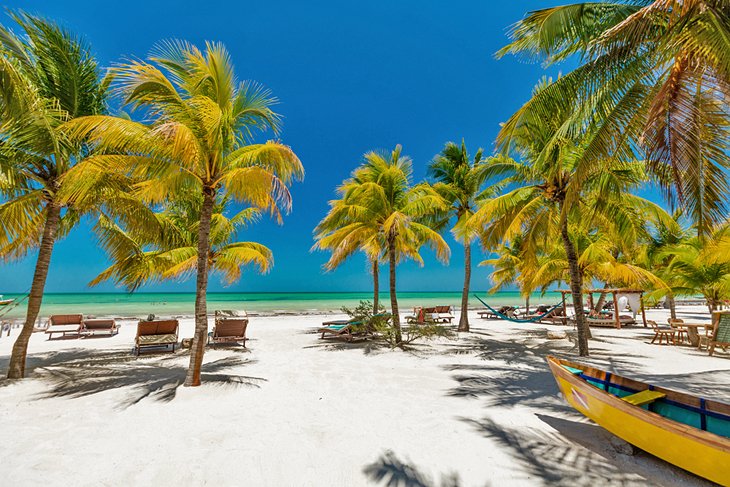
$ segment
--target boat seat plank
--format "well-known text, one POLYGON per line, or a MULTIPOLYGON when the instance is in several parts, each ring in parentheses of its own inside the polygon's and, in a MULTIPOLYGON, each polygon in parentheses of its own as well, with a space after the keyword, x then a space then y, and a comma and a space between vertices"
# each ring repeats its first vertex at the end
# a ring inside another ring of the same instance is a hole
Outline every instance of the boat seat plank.
POLYGON ((563 367, 571 373, 575 375, 579 375, 584 372, 583 371, 583 370, 565 365, 562 365, 563 367))
POLYGON ((666 397, 666 394, 658 391, 652 390, 645 390, 640 392, 623 397, 621 399, 633 405, 637 406, 641 406, 652 402, 658 399, 666 397))

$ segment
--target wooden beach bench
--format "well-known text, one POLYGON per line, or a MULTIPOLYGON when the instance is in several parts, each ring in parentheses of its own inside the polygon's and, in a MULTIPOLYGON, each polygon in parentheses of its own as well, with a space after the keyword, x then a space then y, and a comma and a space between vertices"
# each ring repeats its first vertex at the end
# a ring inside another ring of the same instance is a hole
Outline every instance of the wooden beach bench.
POLYGON ((436 320, 442 323, 451 323, 454 318, 452 314, 452 307, 449 305, 442 306, 435 306, 435 312, 437 316, 436 320))
POLYGON ((247 339, 246 335, 246 331, 249 320, 246 318, 240 318, 220 317, 215 319, 215 324, 213 329, 208 335, 208 343, 237 343, 242 342, 242 346, 245 348, 247 339))
POLYGON ((179 324, 178 320, 160 320, 156 321, 139 321, 137 329, 137 334, 135 338, 135 351, 138 356, 142 348, 151 348, 172 346, 172 352, 174 353, 176 344, 178 343, 178 336, 179 324))
POLYGON ((53 334, 61 334, 62 339, 68 334, 76 335, 76 337, 80 337, 83 324, 83 316, 80 314, 72 314, 68 315, 52 315, 49 319, 49 325, 44 332, 48 335, 48 340, 52 339, 53 334))
POLYGON ((117 334, 119 329, 114 319, 87 319, 83 321, 83 326, 80 332, 86 336, 93 336, 102 335, 113 336, 117 334))

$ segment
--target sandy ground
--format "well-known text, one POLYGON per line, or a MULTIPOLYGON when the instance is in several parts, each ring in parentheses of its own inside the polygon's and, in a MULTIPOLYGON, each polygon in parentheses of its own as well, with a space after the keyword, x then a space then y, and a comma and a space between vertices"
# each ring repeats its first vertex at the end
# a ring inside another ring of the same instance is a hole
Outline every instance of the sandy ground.
MULTIPOLYGON (((407 352, 393 351, 370 342, 351 344, 320 340, 314 331, 322 316, 254 317, 249 326, 249 349, 222 347, 206 351, 203 387, 182 388, 188 353, 134 357, 131 352, 135 330, 133 322, 122 322, 121 332, 115 337, 47 341, 42 333, 33 334, 29 349, 29 379, 15 382, 0 379, 0 452, 2 485, 177 485, 326 486, 375 485, 402 486, 603 485, 707 485, 704 481, 644 453, 628 457, 612 447, 612 436, 571 409, 561 398, 543 358, 547 353, 575 355, 571 339, 547 340, 547 330, 565 329, 572 335, 571 327, 485 321, 472 316, 473 333, 463 333, 456 339, 425 343, 407 352)), ((651 329, 638 327, 620 330, 596 328, 589 362, 657 384, 727 400, 730 396, 730 354, 720 353, 716 358, 688 347, 650 345, 651 329)), ((15 332, 0 339, 0 370, 5 371, 15 332)), ((690 319, 708 318, 703 309, 685 307, 681 314, 690 319)), ((192 337, 192 319, 181 323, 181 337, 192 337)), ((652 309, 652 317, 665 323, 666 312, 652 309)))

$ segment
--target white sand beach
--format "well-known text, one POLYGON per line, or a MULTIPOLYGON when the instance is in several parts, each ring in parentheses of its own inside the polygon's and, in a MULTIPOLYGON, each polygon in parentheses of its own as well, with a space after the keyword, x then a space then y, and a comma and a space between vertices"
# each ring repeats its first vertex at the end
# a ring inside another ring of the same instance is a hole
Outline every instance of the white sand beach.
MULTIPOLYGON (((561 398, 543 357, 548 354, 576 355, 570 339, 547 340, 547 330, 565 329, 573 336, 572 327, 479 320, 474 313, 471 333, 460 334, 458 339, 417 344, 409 352, 394 351, 371 342, 349 343, 321 340, 314 332, 322 316, 257 317, 250 320, 248 349, 226 347, 210 348, 205 355, 203 387, 182 388, 188 352, 133 356, 134 322, 123 321, 120 333, 114 337, 47 341, 44 333, 35 333, 29 346, 28 379, 15 382, 0 380, 0 451, 3 485, 170 485, 335 486, 365 485, 414 486, 561 485, 709 485, 704 481, 643 452, 631 457, 612 447, 612 435, 571 409, 561 398)), ((693 348, 648 344, 654 332, 641 326, 623 329, 594 329, 589 362, 652 383, 726 400, 730 395, 730 355, 720 352, 715 358, 693 348)), ((0 367, 5 371, 16 330, 0 339, 0 367)), ((683 307, 680 316, 708 319, 704 307, 683 307)), ((180 337, 192 337, 192 318, 181 321, 180 337)), ((665 310, 650 310, 650 318, 666 323, 665 310)))

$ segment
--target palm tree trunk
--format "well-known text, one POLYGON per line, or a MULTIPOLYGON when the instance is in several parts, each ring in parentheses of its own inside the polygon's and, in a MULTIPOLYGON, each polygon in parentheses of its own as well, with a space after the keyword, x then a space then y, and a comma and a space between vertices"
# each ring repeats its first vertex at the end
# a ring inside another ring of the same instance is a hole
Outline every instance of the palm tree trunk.
POLYGON ((392 234, 388 240, 389 267, 390 279, 390 295, 392 319, 395 335, 395 345, 401 345, 402 341, 402 336, 400 324, 397 298, 396 291, 396 263, 395 242, 395 238, 392 234))
POLYGON ((377 259, 373 259, 372 263, 373 283, 374 290, 373 291, 373 315, 377 314, 379 310, 379 263, 377 259))
POLYGON ((19 379, 24 378, 28 343, 41 307, 44 289, 48 273, 52 253, 61 219, 60 217, 61 207, 53 203, 49 203, 46 207, 46 216, 43 233, 36 262, 35 270, 28 301, 26 319, 23 327, 13 346, 7 379, 19 379))
POLYGON ((525 303, 526 309, 525 314, 528 315, 530 314, 530 295, 528 294, 525 299, 525 303))
POLYGON ((674 295, 671 291, 667 295, 667 301, 669 306, 670 312, 670 318, 672 319, 676 319, 677 315, 676 314, 676 304, 674 295))
POLYGON ((201 369, 208 330, 207 311, 207 292, 209 249, 209 236, 215 196, 214 188, 204 187, 203 193, 204 197, 200 218, 198 233, 198 246, 195 315, 195 331, 191 348, 190 362, 184 385, 189 386, 199 386, 201 382, 201 369))
MULTIPOLYGON (((594 308, 593 308, 596 312, 600 312, 603 308, 607 297, 607 293, 602 291, 597 302, 594 308)), ((603 285, 604 290, 609 288, 609 284, 608 283, 604 283, 604 287, 603 285)))
POLYGON ((571 293, 573 299, 575 316, 578 333, 578 347, 580 356, 589 356, 588 341, 589 333, 588 324, 585 318, 583 308, 582 289, 583 285, 582 280, 582 275, 578 263, 577 253, 569 235, 567 217, 561 223, 561 235, 569 266, 570 282, 571 293))
POLYGON ((465 266, 464 283, 462 293, 460 318, 458 328, 458 332, 468 332, 470 331, 468 316, 468 300, 470 288, 471 270, 471 245, 469 242, 465 242, 465 266))

